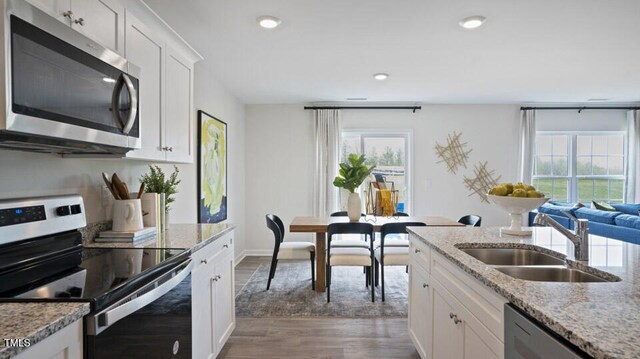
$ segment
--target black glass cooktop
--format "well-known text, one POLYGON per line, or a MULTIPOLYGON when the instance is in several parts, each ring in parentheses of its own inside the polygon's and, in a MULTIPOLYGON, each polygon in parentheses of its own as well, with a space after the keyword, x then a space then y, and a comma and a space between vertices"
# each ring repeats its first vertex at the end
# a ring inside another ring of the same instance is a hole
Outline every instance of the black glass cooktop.
MULTIPOLYGON (((78 266, 53 275, 49 275, 33 283, 2 294, 3 299, 42 300, 90 301, 94 310, 96 305, 103 306, 131 292, 165 273, 170 268, 188 259, 189 251, 184 249, 108 248, 83 248, 82 253, 82 260, 78 266)), ((43 265, 44 271, 49 267, 43 265)))

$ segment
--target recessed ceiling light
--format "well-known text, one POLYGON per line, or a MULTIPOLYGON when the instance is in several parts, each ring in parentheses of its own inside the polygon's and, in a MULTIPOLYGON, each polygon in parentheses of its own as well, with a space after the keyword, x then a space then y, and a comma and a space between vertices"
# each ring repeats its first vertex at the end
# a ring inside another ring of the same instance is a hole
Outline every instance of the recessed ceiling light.
POLYGON ((271 29, 275 28, 280 25, 282 21, 278 18, 273 16, 261 16, 257 18, 257 20, 258 24, 262 27, 267 29, 271 29))
POLYGON ((483 24, 486 20, 486 18, 482 16, 471 16, 461 20, 459 23, 460 26, 466 29, 474 29, 479 27, 483 25, 483 24))
POLYGON ((385 80, 390 76, 386 73, 377 73, 373 75, 374 79, 381 81, 385 80))

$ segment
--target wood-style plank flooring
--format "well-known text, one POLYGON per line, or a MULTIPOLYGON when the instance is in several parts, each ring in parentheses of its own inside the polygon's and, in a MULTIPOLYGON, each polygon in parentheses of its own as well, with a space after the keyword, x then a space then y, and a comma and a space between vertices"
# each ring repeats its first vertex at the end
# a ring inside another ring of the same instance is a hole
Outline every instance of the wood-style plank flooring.
MULTIPOLYGON (((287 318, 250 318, 238 317, 236 329, 218 357, 230 359, 243 358, 387 358, 399 359, 419 357, 408 335, 406 318, 310 318, 303 317, 287 318)), ((258 266, 262 263, 269 263, 270 257, 246 257, 235 269, 236 294, 240 291, 258 266)))

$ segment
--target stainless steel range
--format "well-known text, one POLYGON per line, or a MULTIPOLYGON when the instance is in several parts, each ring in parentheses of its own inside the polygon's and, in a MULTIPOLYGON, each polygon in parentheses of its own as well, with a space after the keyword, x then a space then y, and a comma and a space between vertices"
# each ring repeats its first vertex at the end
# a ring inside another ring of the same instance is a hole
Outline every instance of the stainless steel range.
POLYGON ((84 334, 85 358, 191 358, 191 266, 190 251, 184 249, 142 248, 83 248, 80 229, 86 225, 85 212, 82 197, 78 195, 4 200, 0 201, 0 301, 81 301, 90 303, 92 312, 84 318, 84 334))

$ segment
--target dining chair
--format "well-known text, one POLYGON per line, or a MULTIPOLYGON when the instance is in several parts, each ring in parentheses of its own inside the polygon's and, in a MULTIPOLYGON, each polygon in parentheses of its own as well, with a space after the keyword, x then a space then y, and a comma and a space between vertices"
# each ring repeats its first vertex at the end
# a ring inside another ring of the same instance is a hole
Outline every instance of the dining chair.
POLYGON ((395 212, 393 215, 393 217, 406 217, 410 215, 404 212, 395 212))
POLYGON ((470 214, 471 215, 466 215, 462 217, 458 220, 458 223, 464 224, 470 226, 476 227, 480 227, 481 225, 481 220, 482 220, 481 216, 470 214))
POLYGON ((397 223, 387 223, 381 226, 380 235, 381 233, 380 246, 374 250, 375 264, 375 281, 377 284, 378 274, 379 273, 381 283, 381 293, 382 301, 385 302, 384 270, 384 266, 408 266, 409 262, 409 246, 391 246, 384 242, 388 234, 407 234, 407 227, 414 226, 426 226, 426 224, 422 222, 399 222, 397 223))
POLYGON ((333 223, 328 226, 327 231, 328 244, 327 249, 326 274, 326 282, 327 302, 330 302, 330 289, 332 278, 332 267, 337 266, 361 266, 366 267, 365 274, 365 286, 371 285, 371 301, 375 302, 375 287, 373 281, 374 258, 373 255, 373 241, 371 240, 374 228, 372 224, 368 223, 333 223), (332 247, 331 242, 335 235, 340 235, 342 234, 357 234, 369 237, 371 245, 370 248, 352 247, 332 247))
MULTIPOLYGON (((331 245, 334 247, 350 247, 369 248, 370 246, 366 241, 366 240, 363 236, 355 235, 341 235, 334 239, 333 243, 331 245)), ((347 211, 339 211, 330 214, 331 217, 348 217, 347 211)), ((362 212, 361 215, 363 217, 366 215, 362 212)))
POLYGON ((273 214, 267 214, 266 219, 267 227, 273 231, 275 242, 267 286, 267 290, 269 290, 272 278, 274 278, 278 260, 283 259, 300 259, 304 257, 309 256, 311 263, 312 289, 315 290, 315 244, 310 242, 296 242, 292 241, 288 242, 282 241, 284 240, 285 228, 283 223, 279 217, 273 214))

